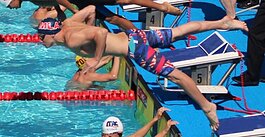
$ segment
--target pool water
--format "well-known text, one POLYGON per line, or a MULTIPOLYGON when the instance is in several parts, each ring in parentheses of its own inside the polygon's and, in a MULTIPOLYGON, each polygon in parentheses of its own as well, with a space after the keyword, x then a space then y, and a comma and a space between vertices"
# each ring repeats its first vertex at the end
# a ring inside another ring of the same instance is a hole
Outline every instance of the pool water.
MULTIPOLYGON (((68 137, 87 136, 96 137, 100 136, 102 122, 109 116, 116 116, 120 118, 124 125, 124 136, 128 136, 141 127, 140 126, 134 116, 135 112, 135 102, 129 102, 113 101, 109 102, 91 101, 35 101, 0 101, 0 137, 25 136, 29 137, 34 136, 57 136, 68 137)), ((48 49, 39 44, 33 43, 0 43, 0 86, 1 84, 0 92, 23 92, 63 91, 65 87, 66 82, 71 79, 77 69, 75 65, 75 55, 67 49, 63 47, 53 47, 48 49)), ((23 2, 22 9, 12 10, 0 7, 0 34, 34 34, 37 32, 30 26, 28 18, 37 7, 29 2, 23 2)), ((120 86, 120 81, 113 81, 115 82, 99 83, 107 89, 116 89, 120 86)), ((102 73, 107 69, 101 69, 102 73)))
POLYGON ((102 122, 109 116, 116 116, 120 118, 123 123, 125 129, 124 136, 127 136, 132 133, 140 127, 134 118, 134 112, 135 104, 132 102, 120 102, 78 101, 13 101, 9 102, 5 101, 2 101, 0 107, 0 136, 4 137, 17 136, 21 137, 22 136, 34 137, 37 136, 51 136, 74 137, 80 137, 84 136, 89 137, 100 137, 101 126, 102 122))

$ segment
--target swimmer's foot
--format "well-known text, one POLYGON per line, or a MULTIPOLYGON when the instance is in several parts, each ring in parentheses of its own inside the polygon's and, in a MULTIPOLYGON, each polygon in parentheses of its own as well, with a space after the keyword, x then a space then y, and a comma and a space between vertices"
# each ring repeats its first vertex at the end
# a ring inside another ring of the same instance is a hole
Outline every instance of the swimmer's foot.
POLYGON ((210 104, 209 108, 206 112, 205 110, 204 112, 210 123, 211 128, 215 131, 217 131, 219 127, 219 121, 217 116, 216 111, 217 108, 215 104, 211 103, 210 104))
POLYGON ((239 29, 243 30, 248 31, 248 28, 246 23, 245 22, 234 19, 230 18, 232 17, 226 16, 222 19, 221 20, 221 21, 223 24, 220 29, 229 30, 239 29))
POLYGON ((180 9, 173 6, 169 3, 167 2, 165 2, 162 4, 164 8, 163 12, 168 13, 174 15, 181 15, 182 11, 180 9))

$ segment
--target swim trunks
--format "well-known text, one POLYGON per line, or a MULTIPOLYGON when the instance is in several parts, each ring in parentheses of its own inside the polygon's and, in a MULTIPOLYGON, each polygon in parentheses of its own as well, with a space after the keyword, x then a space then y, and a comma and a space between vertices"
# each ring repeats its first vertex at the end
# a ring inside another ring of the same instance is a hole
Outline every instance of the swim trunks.
POLYGON ((174 70, 174 68, 173 64, 162 55, 155 51, 153 48, 167 48, 170 46, 172 37, 172 33, 171 29, 155 30, 150 30, 146 31, 134 29, 130 29, 132 30, 127 30, 125 33, 128 35, 130 40, 129 45, 129 57, 135 60, 136 63, 142 67, 150 72, 163 76, 166 76, 174 70))

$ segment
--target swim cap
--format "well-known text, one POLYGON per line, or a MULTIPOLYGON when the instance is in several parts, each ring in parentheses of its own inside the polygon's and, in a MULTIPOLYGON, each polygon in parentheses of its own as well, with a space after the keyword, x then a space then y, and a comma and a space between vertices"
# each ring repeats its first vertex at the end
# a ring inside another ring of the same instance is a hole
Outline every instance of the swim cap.
POLYGON ((12 0, 0 0, 1 5, 4 5, 6 7, 10 4, 12 0))
POLYGON ((61 29, 61 22, 53 18, 45 18, 47 19, 43 19, 40 23, 38 29, 38 33, 48 35, 52 35, 58 33, 61 29))
POLYGON ((76 59, 76 64, 79 69, 83 69, 84 66, 86 61, 85 58, 82 57, 77 55, 75 59, 76 59))
POLYGON ((112 117, 108 117, 103 123, 102 128, 102 133, 107 134, 116 133, 114 132, 122 133, 123 131, 123 125, 119 119, 119 118, 111 116, 112 117))

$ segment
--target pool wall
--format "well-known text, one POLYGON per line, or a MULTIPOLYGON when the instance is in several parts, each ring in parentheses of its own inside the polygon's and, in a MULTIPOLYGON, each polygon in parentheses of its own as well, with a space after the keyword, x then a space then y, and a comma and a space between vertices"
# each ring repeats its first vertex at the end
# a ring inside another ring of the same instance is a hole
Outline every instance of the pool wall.
MULTIPOLYGON (((133 61, 128 58, 121 58, 121 60, 119 78, 121 81, 121 89, 126 91, 129 89, 131 89, 135 91, 136 99, 136 111, 135 115, 137 120, 143 125, 147 124, 148 122, 152 120, 156 113, 156 110, 162 106, 159 101, 153 94, 151 90, 148 86, 146 82, 143 78, 143 76, 138 73, 133 61)), ((157 123, 156 123, 148 133, 148 137, 154 136, 165 128, 168 120, 170 119, 166 112, 163 116, 157 123)), ((175 127, 172 127, 168 135, 166 136, 181 136, 180 132, 178 128, 174 126, 175 127)))

